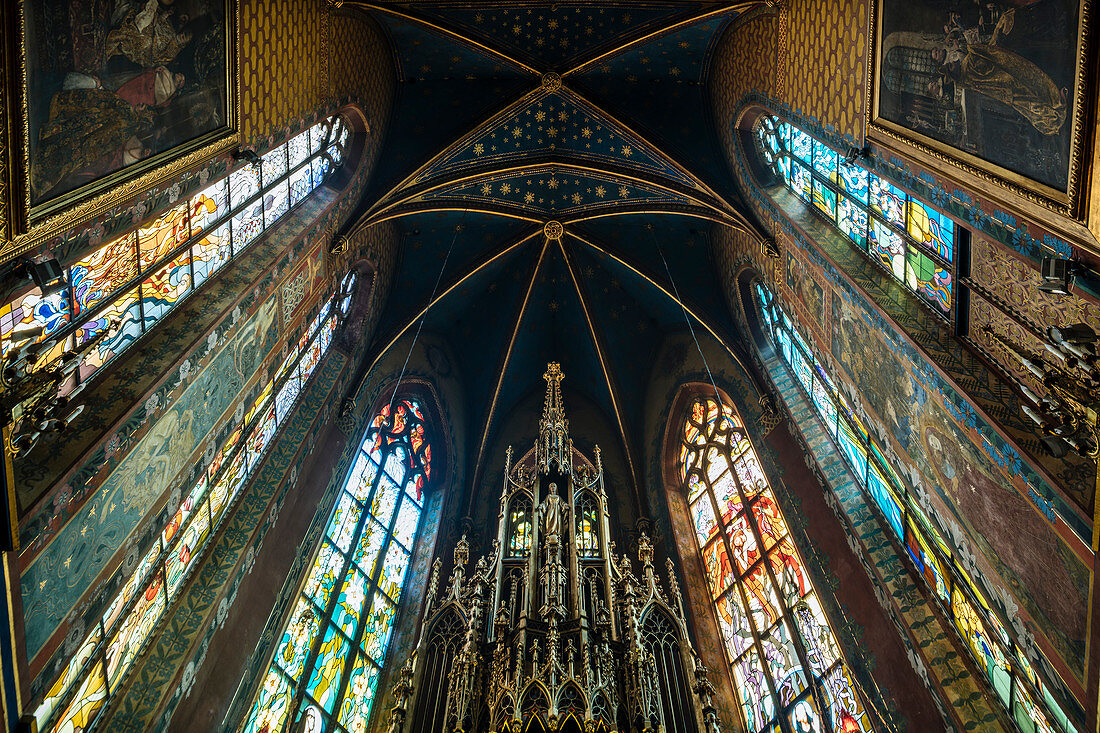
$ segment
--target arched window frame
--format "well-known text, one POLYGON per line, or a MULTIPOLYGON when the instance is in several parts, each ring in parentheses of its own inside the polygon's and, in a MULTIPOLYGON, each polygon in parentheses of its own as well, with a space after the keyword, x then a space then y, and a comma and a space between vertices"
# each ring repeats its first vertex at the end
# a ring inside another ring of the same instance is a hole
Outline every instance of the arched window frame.
POLYGON ((1069 733, 1076 729, 1023 652, 1000 622, 976 581, 971 579, 906 484, 891 467, 884 454, 829 376, 826 364, 819 359, 772 294, 760 281, 755 281, 752 298, 766 342, 778 354, 814 408, 859 485, 867 501, 888 525, 945 615, 955 627, 996 696, 1020 729, 1028 733, 1069 733))
MULTIPOLYGON (((334 115, 315 124, 251 162, 247 162, 148 223, 122 234, 64 268, 58 289, 45 292, 35 285, 0 305, 0 350, 5 366, 36 373, 66 359, 65 375, 56 392, 70 396, 189 296, 330 178, 350 153, 350 125, 342 115, 334 115)), ((40 398, 37 392, 13 408, 13 435, 20 435, 23 413, 40 398)))
POLYGON ((83 730, 93 730, 101 713, 123 683, 130 668, 202 556, 206 544, 237 499, 280 427, 284 425, 301 393, 332 343, 336 329, 346 315, 339 291, 323 303, 299 340, 294 344, 273 377, 252 401, 240 422, 214 450, 210 462, 152 545, 98 620, 33 712, 40 731, 51 731, 73 726, 83 730))
POLYGON ((800 731, 792 722, 795 715, 817 716, 823 731, 822 709, 827 708, 835 730, 874 731, 863 697, 858 693, 804 565, 738 413, 726 397, 709 392, 692 396, 674 425, 678 439, 678 476, 715 614, 746 731, 800 731), (804 688, 783 696, 774 678, 777 666, 769 662, 768 650, 779 656, 794 655, 794 664, 784 671, 784 679, 793 682, 800 677, 804 688), (761 506, 772 508, 766 518, 770 527, 783 527, 766 542, 757 516, 761 506), (801 583, 794 582, 786 572, 792 561, 800 569, 801 583), (851 721, 842 720, 837 700, 844 699, 851 721), (747 557, 756 548, 757 556, 735 566, 730 558, 747 557), (722 486, 727 511, 722 513, 716 486, 722 486), (745 551, 740 556, 733 550, 738 536, 745 551), (780 554, 784 573, 777 576, 775 562, 780 554), (750 594, 747 581, 755 582, 759 592, 750 594))
POLYGON ((427 505, 426 494, 433 471, 438 474, 438 461, 432 462, 433 429, 423 402, 412 396, 396 396, 376 412, 359 446, 352 469, 345 479, 314 556, 262 682, 240 730, 255 733, 267 722, 270 731, 291 730, 303 716, 322 721, 328 730, 358 731, 367 729, 384 672, 387 653, 427 505), (399 481, 395 474, 399 468, 404 472, 399 481))
POLYGON ((859 157, 839 153, 794 125, 772 114, 761 114, 753 123, 752 136, 759 163, 812 210, 839 231, 863 253, 911 291, 935 314, 950 321, 957 320, 960 295, 956 287, 960 253, 968 231, 943 213, 859 163, 859 157))

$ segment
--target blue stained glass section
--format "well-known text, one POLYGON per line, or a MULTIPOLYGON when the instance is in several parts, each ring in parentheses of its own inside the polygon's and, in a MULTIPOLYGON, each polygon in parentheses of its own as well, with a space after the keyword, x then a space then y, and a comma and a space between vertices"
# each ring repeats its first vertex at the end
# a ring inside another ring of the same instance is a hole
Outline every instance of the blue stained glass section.
POLYGON ((905 217, 907 196, 905 192, 880 177, 872 175, 870 181, 871 206, 874 211, 891 223, 903 227, 905 226, 905 217))
POLYGON ((813 165, 818 174, 827 181, 833 181, 837 170, 838 160, 837 153, 829 147, 815 139, 812 143, 813 151, 813 165))
POLYGON ((839 167, 840 179, 839 183, 847 195, 865 205, 869 203, 869 174, 867 170, 857 165, 846 164, 842 162, 839 167))
POLYGON ((790 129, 790 151, 808 165, 812 162, 813 139, 808 135, 800 130, 792 126, 790 129))

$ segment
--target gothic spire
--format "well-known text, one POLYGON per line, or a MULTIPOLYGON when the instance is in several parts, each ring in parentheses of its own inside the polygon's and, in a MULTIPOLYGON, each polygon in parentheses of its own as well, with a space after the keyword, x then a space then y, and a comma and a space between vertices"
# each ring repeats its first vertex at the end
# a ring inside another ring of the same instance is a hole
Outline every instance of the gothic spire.
POLYGON ((568 434, 568 422, 565 416, 561 394, 561 382, 564 376, 558 362, 550 362, 543 377, 547 383, 543 414, 539 424, 539 435, 536 447, 536 458, 539 470, 548 471, 552 463, 556 462, 560 471, 569 472, 572 465, 570 453, 570 442, 568 434))

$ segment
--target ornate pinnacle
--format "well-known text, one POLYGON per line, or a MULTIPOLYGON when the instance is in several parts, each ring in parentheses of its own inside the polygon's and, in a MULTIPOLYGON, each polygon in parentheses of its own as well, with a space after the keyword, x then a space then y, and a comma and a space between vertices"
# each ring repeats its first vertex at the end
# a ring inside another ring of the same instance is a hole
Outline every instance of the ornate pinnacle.
POLYGON ((557 462, 560 470, 567 471, 571 468, 572 462, 569 452, 568 423, 565 417, 561 394, 561 382, 564 376, 558 362, 550 362, 543 377, 547 384, 543 415, 539 424, 539 435, 536 453, 537 462, 540 469, 546 471, 552 462, 557 462))

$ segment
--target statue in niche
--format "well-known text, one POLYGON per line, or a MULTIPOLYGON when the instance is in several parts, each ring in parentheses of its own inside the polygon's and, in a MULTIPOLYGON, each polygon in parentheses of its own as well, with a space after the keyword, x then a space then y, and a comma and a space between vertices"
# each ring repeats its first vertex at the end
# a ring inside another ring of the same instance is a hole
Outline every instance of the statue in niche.
POLYGON ((556 483, 549 483, 549 492, 540 507, 543 524, 543 533, 547 540, 559 543, 562 523, 562 499, 558 496, 556 483))

